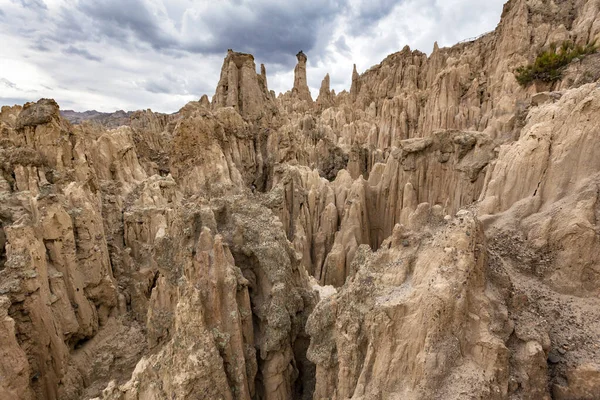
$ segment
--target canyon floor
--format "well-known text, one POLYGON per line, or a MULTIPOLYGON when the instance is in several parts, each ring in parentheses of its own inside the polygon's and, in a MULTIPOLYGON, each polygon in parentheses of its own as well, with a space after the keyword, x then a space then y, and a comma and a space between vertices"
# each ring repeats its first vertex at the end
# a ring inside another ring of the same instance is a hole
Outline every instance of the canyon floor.
POLYGON ((446 49, 435 46, 430 56, 406 47, 359 75, 355 66, 350 91, 332 92, 329 76, 324 77, 317 100, 313 99, 306 80, 308 54, 299 53, 292 90, 278 96, 268 89, 267 71, 249 54, 227 51, 214 97, 188 103, 173 115, 142 111, 112 114, 63 112, 53 99, 0 109, 0 398, 4 400, 343 399, 521 399, 600 400, 600 53, 572 60, 557 81, 519 85, 514 72, 552 44, 567 41, 585 45, 600 39, 600 0, 509 0, 495 31, 446 49))

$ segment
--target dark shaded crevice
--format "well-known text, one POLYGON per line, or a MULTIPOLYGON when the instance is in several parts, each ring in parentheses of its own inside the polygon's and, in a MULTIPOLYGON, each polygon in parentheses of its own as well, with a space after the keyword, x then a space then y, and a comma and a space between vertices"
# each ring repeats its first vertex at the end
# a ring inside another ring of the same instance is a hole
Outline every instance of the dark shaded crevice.
POLYGON ((261 163, 256 166, 257 170, 252 185, 253 191, 257 191, 263 193, 267 192, 270 188, 269 186, 271 179, 272 170, 273 170, 268 152, 267 145, 270 132, 270 128, 266 128, 259 131, 254 137, 253 142, 255 151, 260 154, 261 163))
POLYGON ((150 297, 154 288, 157 286, 157 283, 160 276, 160 272, 158 271, 156 271, 149 287, 148 293, 148 297, 150 297))
MULTIPOLYGON (((31 388, 38 398, 42 399, 47 398, 47 389, 44 385, 44 371, 43 369, 45 362, 41 354, 36 351, 34 344, 37 338, 37 332, 34 327, 33 323, 25 304, 25 301, 13 301, 9 308, 8 313, 9 317, 13 319, 15 323, 15 337, 20 348, 24 350, 30 367, 30 376, 31 388)), ((36 292, 30 294, 31 297, 39 292, 39 288, 36 292)))
POLYGON ((14 171, 13 170, 10 174, 10 179, 8 179, 8 181, 11 187, 11 191, 13 191, 14 192, 18 190, 17 185, 16 175, 14 171))
MULTIPOLYGON (((319 175, 331 182, 335 180, 339 171, 347 169, 350 158, 349 154, 345 153, 342 149, 336 146, 334 147, 330 142, 329 157, 318 160, 318 167, 319 175)), ((355 157, 362 174, 362 160, 360 152, 355 157)))
MULTIPOLYGON (((197 213, 194 215, 193 222, 193 244, 197 243, 201 233, 203 225, 202 220, 201 214, 197 213)), ((196 251, 196 247, 194 244, 192 251, 192 255, 194 255, 195 257, 196 251)))
MULTIPOLYGON (((266 367, 264 357, 270 357, 264 353, 261 357, 260 344, 264 339, 269 321, 260 318, 257 311, 271 296, 271 292, 263 292, 264 282, 269 279, 265 276, 260 261, 255 254, 246 254, 233 248, 230 248, 235 264, 241 270, 243 277, 249 281, 248 290, 252 315, 252 321, 256 353, 257 370, 254 382, 256 394, 253 398, 260 400, 265 399, 267 394, 265 378, 262 373, 266 367)), ((306 356, 311 339, 301 331, 292 343, 293 358, 290 363, 296 372, 289 383, 292 391, 292 399, 307 400, 312 399, 315 386, 316 367, 306 356)))
MULTIPOLYGON (((538 183, 536 188, 533 194, 533 196, 534 198, 537 194, 541 184, 542 180, 541 179, 538 183)), ((546 170, 545 170, 542 176, 545 176, 546 170)))
POLYGON ((290 217, 289 230, 287 233, 288 240, 292 243, 294 239, 295 227, 295 215, 294 210, 295 206, 294 199, 295 192, 294 191, 294 180, 292 176, 291 183, 291 187, 290 191, 291 195, 291 202, 285 202, 290 203, 291 203, 292 206, 290 212, 290 217))
POLYGON ((294 399, 304 400, 308 400, 312 399, 316 383, 316 367, 306 356, 310 342, 310 337, 306 336, 300 336, 294 343, 294 356, 298 373, 296 380, 293 387, 294 393, 294 399))
POLYGON ((255 380, 255 393, 254 400, 262 400, 266 398, 266 394, 264 380, 262 374, 264 367, 264 362, 257 356, 257 372, 255 380))
POLYGON ((90 337, 84 337, 75 341, 72 346, 72 349, 77 350, 78 350, 85 346, 85 344, 92 338, 90 337))
POLYGON ((533 195, 534 197, 536 196, 538 192, 542 182, 546 176, 551 160, 553 141, 553 136, 550 137, 550 138, 546 161, 546 167, 545 167, 541 177, 535 190, 533 195))
POLYGON ((7 260, 6 249, 6 241, 7 243, 6 236, 4 230, 3 224, 0 222, 0 271, 1 271, 5 268, 5 264, 7 260))
POLYGON ((254 254, 247 255, 230 248, 236 266, 240 269, 244 278, 249 281, 248 292, 250 299, 250 307, 252 311, 252 324, 254 339, 255 343, 250 343, 256 348, 256 356, 257 368, 256 375, 254 379, 255 391, 255 399, 265 399, 265 388, 264 379, 262 373, 264 366, 264 361, 260 356, 259 341, 264 335, 260 327, 265 323, 258 316, 255 311, 258 303, 263 302, 262 298, 263 294, 259 293, 260 286, 256 275, 255 270, 260 267, 260 263, 254 254))

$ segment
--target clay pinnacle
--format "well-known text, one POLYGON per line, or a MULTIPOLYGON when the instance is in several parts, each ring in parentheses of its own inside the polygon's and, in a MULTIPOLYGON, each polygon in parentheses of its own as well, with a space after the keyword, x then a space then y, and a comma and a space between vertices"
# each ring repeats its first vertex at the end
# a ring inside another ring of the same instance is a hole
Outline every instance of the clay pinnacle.
POLYGON ((292 94, 298 98, 312 103, 312 99, 310 91, 307 82, 307 75, 306 71, 307 57, 301 49, 300 52, 296 55, 298 62, 294 70, 294 85, 292 90, 292 94))
POLYGON ((303 52, 301 49, 297 54, 296 56, 298 60, 299 61, 303 60, 305 63, 307 60, 307 56, 303 52))

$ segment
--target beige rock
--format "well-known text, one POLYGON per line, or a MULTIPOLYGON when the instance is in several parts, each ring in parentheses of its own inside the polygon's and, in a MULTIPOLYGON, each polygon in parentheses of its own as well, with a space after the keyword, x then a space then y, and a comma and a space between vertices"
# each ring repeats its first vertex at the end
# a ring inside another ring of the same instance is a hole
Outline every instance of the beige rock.
POLYGON ((426 225, 386 242, 378 252, 373 254, 368 248, 360 247, 354 259, 358 272, 337 294, 322 301, 308 320, 307 329, 312 338, 308 357, 317 364, 317 382, 315 398, 343 399, 404 398, 460 398, 464 395, 506 399, 508 388, 506 382, 509 353, 502 340, 491 331, 490 320, 500 317, 493 312, 492 300, 485 295, 485 255, 480 251, 484 233, 471 213, 454 225, 434 229, 433 237, 422 233, 426 225), (440 250, 449 245, 457 247, 456 256, 440 250))
POLYGON ((328 108, 334 105, 335 99, 335 94, 330 88, 330 77, 328 73, 323 80, 320 88, 319 95, 316 101, 316 105, 318 109, 323 110, 328 108))
POLYGON ((0 330, 0 356, 3 362, 1 363, 0 370, 3 378, 0 384, 0 394, 3 399, 12 400, 18 400, 22 399, 26 400, 33 399, 34 395, 29 386, 30 367, 25 353, 19 345, 15 336, 15 322, 8 314, 8 309, 10 306, 10 298, 3 296, 0 299, 0 315, 2 328, 0 330))
POLYGON ((301 51, 296 55, 298 62, 294 71, 294 83, 292 91, 292 95, 296 97, 302 101, 306 101, 312 104, 312 97, 307 83, 306 64, 308 59, 306 55, 301 51))
POLYGON ((241 399, 427 399, 432 398, 573 399, 598 397, 597 366, 600 326, 598 237, 600 170, 597 137, 599 103, 597 54, 569 64, 561 81, 520 87, 513 72, 553 41, 571 40, 584 44, 600 36, 600 8, 596 0, 510 0, 496 30, 476 39, 441 49, 436 43, 430 56, 406 47, 360 75, 354 66, 351 90, 335 94, 326 75, 314 105, 307 82, 307 56, 299 52, 293 88, 277 98, 268 88, 266 67, 257 71, 253 55, 228 51, 211 105, 206 95, 169 116, 146 110, 69 123, 52 99, 0 109, 0 322, 0 365, 0 397, 32 399, 183 399, 206 398, 241 399))
POLYGON ((272 99, 267 87, 266 76, 265 71, 260 75, 256 73, 256 67, 253 56, 249 54, 239 53, 228 50, 228 54, 224 61, 218 86, 212 102, 214 107, 232 107, 246 118, 254 120, 272 115, 273 111, 272 99))
POLYGON ((553 387, 553 397, 561 400, 587 398, 596 398, 600 396, 600 370, 598 364, 585 364, 577 367, 567 372, 568 385, 567 387, 557 384, 553 387))
POLYGON ((553 266, 548 265, 541 274, 545 281, 560 291, 582 295, 598 293, 598 281, 595 271, 599 259, 595 250, 598 236, 595 219, 599 170, 597 146, 581 145, 591 140, 596 124, 594 120, 600 99, 600 90, 593 84, 568 91, 557 103, 546 104, 533 109, 518 141, 502 147, 498 158, 489 170, 481 197, 480 211, 488 214, 504 212, 498 221, 498 225, 513 224, 526 233, 530 243, 536 250, 553 249, 553 266))

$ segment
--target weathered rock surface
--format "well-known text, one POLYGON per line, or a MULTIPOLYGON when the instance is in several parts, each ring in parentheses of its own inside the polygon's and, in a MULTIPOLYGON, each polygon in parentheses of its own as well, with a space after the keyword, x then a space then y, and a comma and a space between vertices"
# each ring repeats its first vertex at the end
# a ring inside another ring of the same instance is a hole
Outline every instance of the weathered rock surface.
POLYGON ((298 99, 302 101, 306 101, 312 104, 312 97, 308 86, 307 79, 307 69, 306 71, 308 57, 301 51, 296 55, 298 62, 294 71, 294 84, 292 90, 292 95, 298 99))
POLYGON ((334 94, 327 74, 314 103, 307 82, 307 56, 300 51, 292 89, 278 98, 268 89, 266 69, 257 70, 253 55, 228 51, 212 103, 206 95, 171 115, 143 111, 117 116, 69 123, 52 99, 0 110, 0 397, 10 399, 391 399, 600 399, 600 203, 599 86, 596 54, 570 64, 559 82, 519 87, 513 72, 547 45, 567 39, 584 44, 600 38, 600 4, 595 0, 512 0, 506 3, 498 29, 475 40, 444 49, 436 44, 430 56, 406 47, 360 75, 354 66, 350 91, 334 94))
POLYGON ((240 53, 229 50, 227 56, 224 61, 220 78, 215 95, 212 102, 214 107, 232 107, 243 116, 254 120, 269 116, 273 111, 273 100, 267 86, 266 73, 264 66, 261 66, 261 74, 257 74, 253 56, 249 54, 240 53))
POLYGON ((330 89, 330 77, 328 73, 323 80, 320 88, 319 95, 316 101, 316 106, 317 104, 318 109, 323 110, 328 108, 334 105, 335 101, 335 92, 330 89))
POLYGON ((317 364, 317 387, 315 393, 316 399, 431 398, 507 398, 509 352, 504 344, 511 331, 505 312, 494 307, 493 297, 486 293, 486 255, 483 230, 473 214, 464 212, 457 220, 445 222, 441 213, 425 203, 410 215, 407 225, 397 225, 391 237, 383 243, 378 252, 373 253, 365 246, 359 248, 354 259, 356 274, 338 293, 322 301, 309 319, 307 329, 312 338, 308 357, 317 364))

